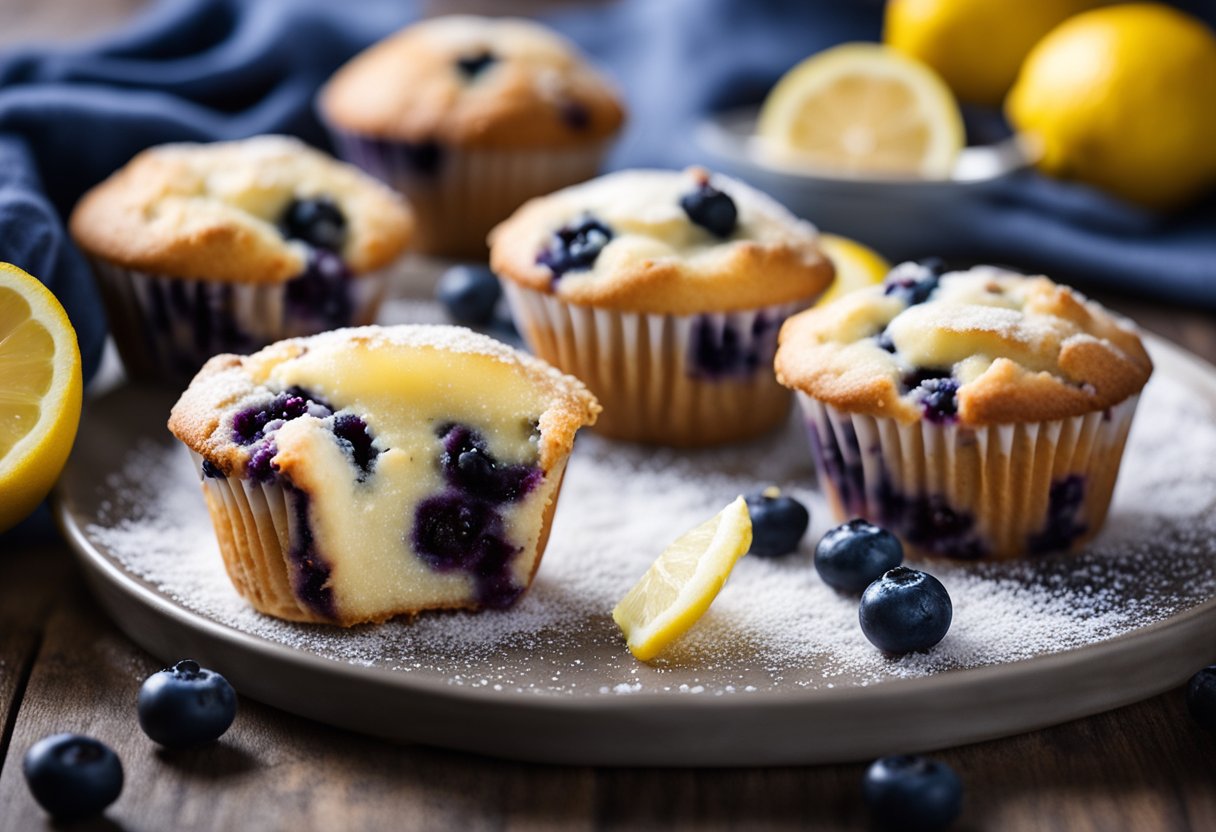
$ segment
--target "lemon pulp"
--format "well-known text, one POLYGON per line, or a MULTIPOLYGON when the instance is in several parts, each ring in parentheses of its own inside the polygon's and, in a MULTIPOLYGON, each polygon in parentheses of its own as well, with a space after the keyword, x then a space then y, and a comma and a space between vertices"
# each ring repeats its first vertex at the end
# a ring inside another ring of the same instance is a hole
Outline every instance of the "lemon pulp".
POLYGON ((61 305, 41 283, 15 266, 0 262, 0 532, 16 524, 37 506, 58 478, 73 443, 80 416, 82 386, 80 360, 76 336, 61 305))
POLYGON ((714 600, 739 558, 743 556, 751 545, 752 531, 750 518, 744 498, 739 497, 714 517, 683 535, 667 548, 613 610, 613 618, 626 636, 628 647, 636 658, 645 661, 655 658, 696 623, 714 600))

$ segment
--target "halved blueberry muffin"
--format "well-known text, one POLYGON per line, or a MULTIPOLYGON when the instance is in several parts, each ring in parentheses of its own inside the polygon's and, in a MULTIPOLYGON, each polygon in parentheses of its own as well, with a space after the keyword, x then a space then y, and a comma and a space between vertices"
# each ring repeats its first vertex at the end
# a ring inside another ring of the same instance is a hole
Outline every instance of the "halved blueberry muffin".
POLYGON ((352 625, 435 608, 502 608, 511 605, 529 586, 545 547, 563 472, 577 429, 594 422, 600 406, 580 382, 492 339, 454 326, 359 327, 277 343, 249 357, 222 355, 210 360, 173 408, 168 428, 197 455, 204 490, 228 571, 237 589, 260 611, 286 619, 352 625))
POLYGON ((860 516, 890 528, 915 552, 965 559, 1009 558, 1077 548, 1095 535, 1104 521, 1139 394, 1153 367, 1133 325, 1047 277, 1028 277, 989 266, 947 273, 938 263, 901 263, 880 286, 856 292, 790 319, 783 328, 775 362, 778 380, 797 391, 804 410, 822 485, 840 519, 860 516))
POLYGON ((187 380, 210 356, 224 352, 248 352, 280 339, 373 321, 387 285, 388 267, 401 256, 411 237, 414 220, 404 200, 374 179, 290 137, 264 136, 234 142, 165 145, 148 149, 84 196, 70 217, 73 236, 94 264, 122 358, 132 375, 187 380))

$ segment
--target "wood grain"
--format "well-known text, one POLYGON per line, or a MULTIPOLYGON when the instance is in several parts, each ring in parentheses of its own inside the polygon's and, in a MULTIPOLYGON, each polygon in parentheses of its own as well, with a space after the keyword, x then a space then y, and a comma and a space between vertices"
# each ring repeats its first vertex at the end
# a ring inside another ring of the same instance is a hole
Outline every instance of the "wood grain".
MULTIPOLYGON (((126 788, 104 819, 71 829, 180 830, 436 829, 449 830, 761 830, 768 829, 861 830, 867 827, 858 789, 864 766, 698 771, 554 767, 506 762, 421 747, 396 746, 312 723, 242 698, 237 721, 220 743, 202 750, 170 753, 156 748, 138 729, 134 706, 139 683, 159 665, 113 629, 89 599, 63 545, 25 545, 0 552, 0 831, 51 828, 26 790, 19 767, 28 745, 48 734, 71 729, 90 733, 115 747, 126 768, 126 788)), ((1181 689, 1127 708, 1033 733, 937 754, 960 773, 967 789, 960 830, 1095 832, 1216 829, 1216 740, 1196 728, 1185 712, 1181 689)), ((88 37, 114 25, 147 0, 5 0, 0 5, 0 45, 53 36, 88 37)), ((1216 361, 1216 319, 1211 314, 1102 292, 1091 292, 1096 298, 1211 361, 1216 361)))

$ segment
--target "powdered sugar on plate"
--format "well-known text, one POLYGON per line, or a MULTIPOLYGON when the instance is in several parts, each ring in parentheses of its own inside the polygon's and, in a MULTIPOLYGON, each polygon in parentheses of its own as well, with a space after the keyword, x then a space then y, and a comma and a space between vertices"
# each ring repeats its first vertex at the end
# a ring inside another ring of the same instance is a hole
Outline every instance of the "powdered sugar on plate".
POLYGON ((283 622, 253 612, 235 593, 224 572, 194 470, 184 449, 163 434, 161 414, 151 414, 147 424, 122 426, 135 440, 122 465, 97 486, 104 499, 84 534, 99 552, 182 607, 238 631, 333 660, 418 674, 459 686, 563 696, 609 696, 654 693, 723 695, 847 687, 1023 660, 1118 637, 1208 602, 1216 595, 1216 470, 1204 463, 1216 458, 1216 431, 1211 406, 1173 377, 1159 374, 1144 392, 1106 529, 1084 554, 1008 564, 920 564, 943 580, 954 601, 954 623, 945 640, 930 652, 890 660, 871 646, 857 627, 857 599, 838 595, 819 580, 810 560, 815 540, 832 524, 818 491, 801 427, 794 420, 778 435, 746 445, 691 453, 623 445, 589 434, 580 436, 568 470, 550 543, 532 590, 509 612, 433 614, 351 630, 283 622), (612 608, 669 541, 719 510, 736 495, 770 484, 779 485, 810 505, 814 523, 799 552, 784 560, 744 557, 706 617, 662 660, 651 667, 632 660, 609 614, 612 608))

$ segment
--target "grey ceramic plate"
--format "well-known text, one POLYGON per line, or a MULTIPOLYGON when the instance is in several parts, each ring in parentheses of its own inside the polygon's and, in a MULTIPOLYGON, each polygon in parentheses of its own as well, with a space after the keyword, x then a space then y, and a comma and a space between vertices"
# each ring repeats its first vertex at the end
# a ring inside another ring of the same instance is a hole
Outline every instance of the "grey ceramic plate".
MULTIPOLYGON (((1184 532, 1193 519, 1181 518, 1177 537, 1151 535, 1126 561, 1129 570, 1102 584, 1111 610, 1139 606, 1145 617, 1123 618, 1112 636, 1012 661, 990 661, 980 667, 945 666, 908 678, 882 670, 877 677, 814 654, 780 658, 766 654, 764 644, 721 637, 747 624, 745 596, 729 594, 761 579, 814 582, 808 556, 784 567, 746 557, 704 625, 709 634, 665 666, 649 667, 632 662, 603 608, 585 609, 573 603, 556 623, 479 651, 450 648, 455 633, 477 627, 476 617, 428 619, 351 632, 273 622, 254 615, 221 614, 192 604, 189 589, 174 592, 164 576, 137 572, 113 550, 113 529, 142 523, 138 494, 195 488, 197 474, 177 456, 162 426, 171 396, 125 387, 91 403, 58 494, 57 515, 101 604, 130 637, 166 663, 189 655, 222 670, 243 694, 306 717, 381 737, 528 760, 575 764, 717 766, 820 763, 864 760, 881 754, 946 747, 1027 731, 1133 702, 1171 688, 1216 656, 1211 634, 1216 626, 1216 538, 1184 532), (148 483, 132 459, 167 454, 169 471, 147 471, 148 483), (1175 571, 1171 546, 1186 537, 1175 571)), ((1152 340, 1158 388, 1193 398, 1197 424, 1211 421, 1216 404, 1216 370, 1171 346, 1152 340)), ((593 498, 584 479, 609 460, 657 455, 590 437, 580 440, 558 515, 577 522, 580 501, 593 498)), ((1019 581, 1087 585, 1100 554, 1085 560, 1055 559, 1000 576, 1006 598, 1019 581)), ((536 586, 517 610, 500 615, 526 618, 560 598, 564 532, 558 527, 536 586)), ((187 499, 165 533, 148 545, 188 550, 197 536, 208 537, 203 506, 187 499)), ((964 639, 970 618, 1001 613, 986 602, 956 603, 956 622, 949 638, 964 639)), ((662 468, 720 465, 733 457, 661 457, 662 468)), ((746 454, 784 456, 789 434, 751 447, 746 454)), ((981 586, 960 567, 951 567, 949 582, 981 586)), ((708 477, 688 479, 688 489, 707 488, 708 477)), ((1111 517, 1116 537, 1128 517, 1111 517)), ((821 594, 817 603, 851 603, 821 594)), ((1125 467, 1123 476, 1134 482, 1141 474, 1125 467)), ((800 461, 789 476, 810 470, 800 461)), ((1138 460, 1160 450, 1136 450, 1138 460)), ((1212 514, 1205 502, 1195 516, 1212 514)))

